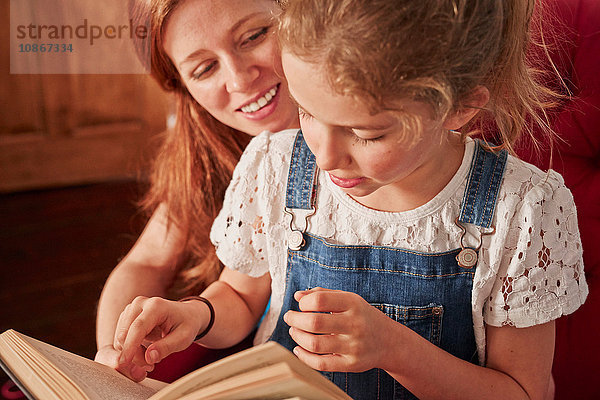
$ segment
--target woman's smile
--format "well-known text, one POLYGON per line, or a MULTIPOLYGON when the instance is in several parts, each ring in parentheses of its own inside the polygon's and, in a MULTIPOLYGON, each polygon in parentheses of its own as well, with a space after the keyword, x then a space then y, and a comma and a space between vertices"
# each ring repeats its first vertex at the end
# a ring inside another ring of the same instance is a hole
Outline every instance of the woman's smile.
POLYGON ((271 115, 276 110, 279 99, 279 88, 281 84, 279 83, 257 97, 236 110, 236 112, 241 112, 244 117, 253 120, 258 121, 271 115))

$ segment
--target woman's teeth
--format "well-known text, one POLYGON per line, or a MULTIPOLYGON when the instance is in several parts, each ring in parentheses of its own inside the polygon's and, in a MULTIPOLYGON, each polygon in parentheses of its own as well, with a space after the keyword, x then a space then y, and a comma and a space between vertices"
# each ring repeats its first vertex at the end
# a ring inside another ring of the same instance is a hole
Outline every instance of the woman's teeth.
POLYGON ((270 103, 270 102, 277 92, 277 87, 274 87, 262 97, 256 101, 249 104, 245 106, 241 107, 241 111, 245 113, 249 113, 258 111, 265 106, 270 103))

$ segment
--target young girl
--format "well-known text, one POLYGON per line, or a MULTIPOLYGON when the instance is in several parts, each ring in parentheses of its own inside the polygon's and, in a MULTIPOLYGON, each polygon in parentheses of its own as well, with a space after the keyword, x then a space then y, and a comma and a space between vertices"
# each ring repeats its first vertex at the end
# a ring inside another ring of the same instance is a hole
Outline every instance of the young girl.
POLYGON ((322 371, 353 398, 545 398, 549 386, 554 342, 554 320, 579 308, 587 294, 576 215, 571 195, 556 172, 544 173, 506 153, 521 133, 521 122, 542 106, 538 87, 527 72, 523 59, 533 1, 489 1, 289 0, 281 24, 282 58, 290 92, 300 108, 302 130, 260 135, 250 143, 238 166, 210 235, 226 268, 220 279, 193 301, 176 303, 138 297, 120 316, 115 347, 122 349, 121 360, 127 363, 144 340, 148 346, 142 363, 152 363, 188 345, 198 335, 201 344, 218 347, 237 342, 254 327, 271 293, 271 307, 254 341, 277 340, 310 366, 322 371), (497 147, 467 137, 485 117, 493 117, 503 136, 497 147))

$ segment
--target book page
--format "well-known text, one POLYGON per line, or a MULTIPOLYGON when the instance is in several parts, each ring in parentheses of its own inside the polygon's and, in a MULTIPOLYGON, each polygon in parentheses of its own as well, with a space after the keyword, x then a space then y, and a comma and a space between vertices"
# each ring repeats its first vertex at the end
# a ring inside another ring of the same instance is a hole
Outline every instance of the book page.
POLYGON ((335 400, 345 398, 332 393, 310 381, 297 374, 285 361, 269 366, 246 372, 213 384, 191 393, 178 400, 184 400, 207 399, 205 400, 246 399, 275 400, 301 395, 305 400, 335 400))
POLYGON ((25 394, 28 399, 36 398, 41 398, 49 400, 59 400, 67 398, 54 390, 54 388, 49 388, 47 384, 48 381, 47 376, 39 373, 39 368, 33 363, 25 357, 25 359, 20 358, 13 350, 10 346, 5 343, 0 335, 0 366, 20 389, 25 394), (23 377, 25 377, 28 383, 27 387, 23 383, 23 377), (35 369, 36 373, 32 373, 35 369))
POLYGON ((151 383, 156 387, 151 388, 146 385, 134 382, 107 366, 93 361, 23 335, 19 335, 25 342, 29 344, 60 369, 93 400, 117 399, 124 400, 137 400, 146 399, 153 395, 157 390, 156 386, 164 386, 168 384, 155 382, 151 383))
POLYGON ((335 385, 324 377, 318 372, 309 367, 298 359, 289 351, 282 346, 274 342, 267 342, 224 358, 206 366, 181 378, 154 395, 150 400, 173 400, 207 386, 237 375, 281 362, 285 362, 298 375, 331 393, 341 399, 350 399, 350 397, 335 385))

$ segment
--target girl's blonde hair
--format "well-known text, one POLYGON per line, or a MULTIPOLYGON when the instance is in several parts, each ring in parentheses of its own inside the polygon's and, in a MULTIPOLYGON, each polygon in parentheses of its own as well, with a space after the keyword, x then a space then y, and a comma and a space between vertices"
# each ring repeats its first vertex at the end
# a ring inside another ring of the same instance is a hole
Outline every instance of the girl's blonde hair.
POLYGON ((281 18, 279 36, 283 49, 308 62, 322 65, 332 87, 338 94, 350 95, 362 101, 375 113, 399 98, 407 98, 428 103, 432 107, 435 117, 443 120, 453 112, 469 106, 469 96, 477 86, 482 85, 489 89, 491 99, 485 109, 463 130, 465 135, 477 132, 481 126, 496 125, 495 134, 501 148, 512 150, 515 143, 532 122, 548 128, 545 110, 554 104, 555 94, 537 81, 537 72, 526 64, 526 54, 531 41, 529 26, 534 10, 534 0, 286 0, 281 18))
POLYGON ((164 90, 173 94, 176 104, 176 122, 174 128, 167 132, 153 166, 149 189, 140 205, 150 214, 161 204, 166 204, 168 212, 169 224, 174 224, 183 232, 186 243, 185 260, 180 260, 182 265, 177 281, 178 290, 184 293, 198 292, 218 278, 223 267, 217 257, 209 237, 210 228, 222 206, 225 191, 231 179, 233 170, 250 139, 248 135, 219 122, 195 101, 182 81, 178 72, 163 47, 163 30, 170 16, 184 0, 129 0, 130 15, 135 26, 150 24, 150 40, 138 41, 135 45, 141 60, 149 60, 152 75, 164 90))

